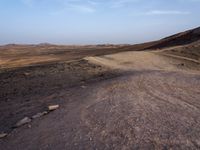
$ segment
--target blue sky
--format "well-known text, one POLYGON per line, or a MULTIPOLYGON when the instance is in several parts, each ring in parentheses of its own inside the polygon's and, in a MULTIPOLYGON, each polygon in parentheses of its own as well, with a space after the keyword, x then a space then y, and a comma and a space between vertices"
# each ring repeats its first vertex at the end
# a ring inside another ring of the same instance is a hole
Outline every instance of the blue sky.
POLYGON ((0 0, 0 44, 17 43, 41 43, 45 42, 59 44, 98 44, 107 43, 120 44, 124 43, 131 44, 154 40, 182 31, 192 28, 200 26, 200 0, 0 0))

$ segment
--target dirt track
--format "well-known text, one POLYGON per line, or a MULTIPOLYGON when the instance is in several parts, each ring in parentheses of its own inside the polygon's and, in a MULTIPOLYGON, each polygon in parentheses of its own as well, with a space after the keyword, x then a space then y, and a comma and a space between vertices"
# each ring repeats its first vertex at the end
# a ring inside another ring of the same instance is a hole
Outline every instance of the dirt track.
POLYGON ((179 56, 176 55, 163 53, 162 51, 142 51, 138 52, 123 52, 110 55, 107 55, 95 57, 86 57, 85 59, 92 63, 105 66, 114 69, 124 70, 128 71, 133 70, 155 70, 176 71, 188 71, 191 73, 198 72, 199 74, 200 66, 200 61, 185 57, 179 56))
POLYGON ((31 129, 26 126, 14 131, 8 138, 1 142, 1 146, 7 149, 95 149, 135 149, 139 148, 144 149, 159 149, 168 148, 179 149, 197 149, 200 145, 200 106, 199 99, 200 77, 196 75, 185 75, 177 73, 171 73, 156 71, 146 71, 142 72, 133 72, 128 75, 93 84, 87 85, 85 89, 81 88, 73 88, 64 92, 60 95, 62 98, 62 104, 60 109, 31 123, 31 129))
MULTIPOLYGON (((69 87, 62 87, 53 93, 45 93, 48 95, 39 94, 36 98, 43 101, 54 103, 60 103, 60 109, 57 110, 30 123, 31 126, 26 125, 20 128, 14 130, 4 139, 0 141, 0 147, 6 150, 21 149, 31 150, 36 149, 54 150, 57 149, 138 149, 200 149, 200 84, 199 63, 192 62, 189 60, 173 58, 164 56, 159 53, 149 52, 126 52, 110 55, 85 58, 90 64, 93 63, 97 66, 102 65, 102 69, 98 69, 96 80, 92 81, 84 80, 83 84, 69 87), (98 78, 99 74, 102 78, 98 78), (110 73, 114 74, 111 77, 110 73), (104 75, 102 76, 104 70, 104 75)), ((78 71, 80 71, 85 67, 81 66, 78 71)), ((67 72, 60 78, 64 79, 67 72)), ((77 82, 81 81, 78 77, 77 82)))

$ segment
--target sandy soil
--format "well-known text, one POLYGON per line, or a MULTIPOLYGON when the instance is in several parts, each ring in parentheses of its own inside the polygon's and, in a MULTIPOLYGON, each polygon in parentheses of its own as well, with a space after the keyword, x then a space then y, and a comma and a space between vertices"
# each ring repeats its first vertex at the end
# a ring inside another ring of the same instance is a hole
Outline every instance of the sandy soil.
POLYGON ((109 55, 100 56, 96 57, 86 57, 85 59, 92 63, 105 66, 106 67, 108 67, 112 69, 127 70, 125 71, 136 70, 156 70, 177 71, 183 71, 190 70, 190 74, 192 72, 199 72, 200 66, 200 61, 190 58, 176 55, 163 53, 163 51, 142 51, 138 52, 125 52, 109 55))

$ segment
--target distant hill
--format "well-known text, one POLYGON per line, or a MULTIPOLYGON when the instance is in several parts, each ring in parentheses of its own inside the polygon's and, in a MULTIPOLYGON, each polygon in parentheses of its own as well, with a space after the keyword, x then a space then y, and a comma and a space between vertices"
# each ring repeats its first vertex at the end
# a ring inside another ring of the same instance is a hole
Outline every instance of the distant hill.
POLYGON ((158 49, 162 48, 174 46, 177 46, 189 44, 194 42, 200 40, 200 27, 197 28, 183 32, 167 37, 156 42, 151 46, 147 48, 155 49, 156 48, 160 48, 158 49))
POLYGON ((120 48, 120 51, 133 50, 137 50, 154 49, 160 49, 168 47, 184 45, 193 43, 194 42, 200 40, 200 27, 197 28, 193 29, 179 33, 173 35, 162 39, 160 40, 149 42, 139 44, 131 45, 125 44, 121 45, 107 44, 89 45, 57 45, 49 43, 42 43, 34 45, 34 44, 29 45, 25 44, 9 44, 2 46, 0 46, 1 47, 5 49, 6 48, 14 48, 18 47, 19 48, 32 46, 30 47, 54 47, 61 46, 67 48, 84 48, 82 47, 89 48, 95 48, 99 47, 106 48, 120 48))

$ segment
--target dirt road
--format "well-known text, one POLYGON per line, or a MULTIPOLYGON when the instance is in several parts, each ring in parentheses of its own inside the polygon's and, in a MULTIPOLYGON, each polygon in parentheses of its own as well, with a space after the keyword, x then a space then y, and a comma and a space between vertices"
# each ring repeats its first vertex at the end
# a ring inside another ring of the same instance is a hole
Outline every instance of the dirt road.
MULTIPOLYGON (((35 120, 28 125, 15 129, 4 139, 0 141, 0 147, 6 150, 21 149, 31 150, 38 149, 46 150, 65 149, 153 149, 200 149, 200 82, 199 63, 192 62, 189 60, 168 57, 152 52, 126 52, 116 54, 97 57, 87 57, 85 59, 92 63, 100 65, 105 68, 118 72, 118 76, 114 76, 100 81, 86 82, 82 85, 64 88, 56 93, 60 105, 59 109, 47 115, 35 120)), ((55 99, 55 96, 49 95, 40 98, 47 99, 55 99)))
POLYGON ((97 57, 86 57, 85 59, 92 63, 105 66, 106 67, 108 67, 112 69, 117 69, 125 71, 136 70, 140 71, 141 70, 156 70, 177 71, 181 71, 190 70, 189 73, 195 72, 199 72, 200 68, 200 61, 195 60, 190 58, 183 57, 175 55, 162 53, 162 51, 142 51, 138 52, 123 52, 110 55, 106 55, 97 57))

